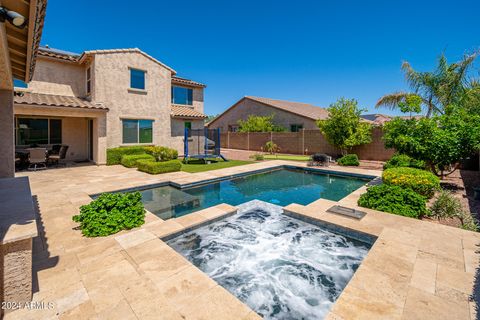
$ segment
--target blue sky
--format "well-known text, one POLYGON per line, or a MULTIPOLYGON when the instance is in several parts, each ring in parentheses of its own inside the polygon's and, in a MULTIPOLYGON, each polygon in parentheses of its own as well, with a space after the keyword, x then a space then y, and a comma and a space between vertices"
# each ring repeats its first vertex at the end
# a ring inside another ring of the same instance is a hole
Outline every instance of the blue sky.
POLYGON ((408 60, 417 70, 430 70, 443 50, 451 61, 459 59, 465 53, 480 48, 480 25, 478 21, 480 0, 436 1, 418 1, 298 0, 294 1, 256 0, 229 1, 225 0, 139 1, 49 0, 42 44, 55 48, 76 52, 92 49, 102 49, 138 47, 176 70, 178 74, 207 84, 205 95, 205 113, 218 114, 244 96, 250 95, 304 102, 326 107, 340 97, 354 98, 370 112, 393 113, 389 110, 373 108, 376 100, 385 93, 407 89, 400 68, 402 60, 408 60))

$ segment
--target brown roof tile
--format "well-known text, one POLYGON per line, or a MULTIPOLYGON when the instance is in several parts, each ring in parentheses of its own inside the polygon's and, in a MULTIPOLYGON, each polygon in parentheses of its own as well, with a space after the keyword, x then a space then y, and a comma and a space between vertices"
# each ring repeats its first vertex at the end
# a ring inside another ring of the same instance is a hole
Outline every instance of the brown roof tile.
POLYGON ((246 99, 254 100, 272 107, 290 112, 301 116, 315 120, 324 119, 328 118, 328 112, 326 109, 310 104, 304 103, 279 100, 267 98, 250 96, 245 96, 246 99))
POLYGON ((60 107, 67 107, 85 109, 103 110, 108 111, 108 108, 104 107, 100 105, 94 104, 86 100, 71 96, 66 96, 45 94, 26 92, 16 92, 14 99, 14 103, 19 104, 23 104, 39 106, 60 107))
POLYGON ((73 62, 77 62, 80 56, 79 54, 64 51, 51 48, 44 47, 40 47, 38 51, 38 55, 53 58, 69 61, 73 62))
POLYGON ((204 114, 197 111, 192 108, 183 106, 176 105, 172 105, 171 108, 171 113, 172 117, 183 118, 192 118, 203 119, 208 117, 204 115, 204 114))
POLYGON ((205 88, 206 86, 206 85, 192 80, 179 77, 175 76, 173 76, 172 79, 172 83, 177 84, 182 84, 191 86, 196 87, 200 87, 205 88))

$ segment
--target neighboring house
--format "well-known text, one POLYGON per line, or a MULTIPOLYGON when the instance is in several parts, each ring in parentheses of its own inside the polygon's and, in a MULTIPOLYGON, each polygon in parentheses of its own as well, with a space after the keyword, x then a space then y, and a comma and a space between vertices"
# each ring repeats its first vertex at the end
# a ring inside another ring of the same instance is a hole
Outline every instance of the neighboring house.
MULTIPOLYGON (((367 114, 359 116, 365 120, 370 121, 373 125, 380 126, 384 125, 387 122, 391 121, 395 116, 388 115, 382 114, 367 114)), ((423 117, 420 115, 414 115, 412 116, 397 116, 404 119, 407 119, 414 118, 418 119, 423 117)))
POLYGON ((289 131, 296 132, 302 129, 317 129, 316 120, 328 118, 328 112, 326 109, 305 103, 295 102, 250 96, 246 96, 225 111, 207 124, 208 128, 219 128, 223 131, 235 132, 239 129, 238 121, 247 119, 249 115, 262 116, 267 116, 274 115, 273 122, 277 125, 284 127, 289 131))
POLYGON ((204 127, 203 98, 204 84, 175 76, 176 72, 161 62, 138 49, 122 49, 86 51, 79 54, 43 47, 38 50, 35 75, 27 88, 17 88, 14 99, 15 127, 15 141, 17 149, 34 144, 43 145, 64 144, 69 146, 67 160, 89 160, 99 164, 106 164, 106 148, 134 145, 159 145, 172 147, 183 153, 184 127, 200 129, 204 127))

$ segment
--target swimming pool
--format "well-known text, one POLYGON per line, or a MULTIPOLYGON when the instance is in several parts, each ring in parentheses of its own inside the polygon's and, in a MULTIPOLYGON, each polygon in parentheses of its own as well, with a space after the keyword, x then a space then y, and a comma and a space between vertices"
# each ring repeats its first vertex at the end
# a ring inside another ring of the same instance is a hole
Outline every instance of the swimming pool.
POLYGON ((372 244, 352 239, 347 235, 331 232, 324 228, 284 215, 281 207, 258 201, 253 201, 240 206, 237 214, 178 236, 167 241, 169 245, 264 318, 269 319, 323 319, 351 278, 370 248, 372 244))
POLYGON ((318 171, 295 168, 284 168, 276 170, 239 177, 189 188, 180 189, 170 186, 162 186, 141 191, 142 199, 146 209, 163 219, 167 219, 181 216, 222 203, 226 203, 235 206, 248 201, 256 199, 282 206, 294 203, 306 205, 320 198, 337 201, 359 188, 367 183, 369 179, 323 173, 318 171))

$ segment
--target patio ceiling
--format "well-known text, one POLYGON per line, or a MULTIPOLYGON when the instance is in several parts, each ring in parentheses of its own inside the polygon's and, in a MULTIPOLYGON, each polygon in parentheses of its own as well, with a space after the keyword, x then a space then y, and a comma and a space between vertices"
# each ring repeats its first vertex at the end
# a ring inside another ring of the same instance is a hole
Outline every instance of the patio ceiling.
POLYGON ((1 52, 0 62, 4 71, 1 75, 1 82, 0 89, 12 89, 12 78, 18 79, 28 83, 31 80, 35 66, 35 61, 43 27, 46 8, 47 0, 0 0, 1 6, 18 13, 27 18, 27 25, 22 29, 18 28, 7 22, 0 24, 1 52))

